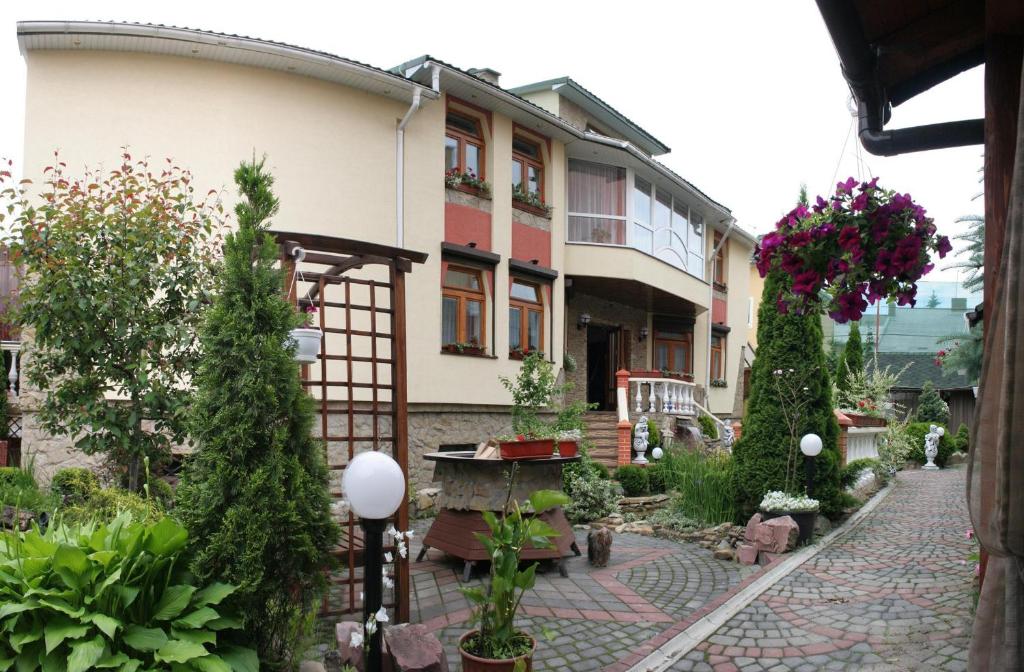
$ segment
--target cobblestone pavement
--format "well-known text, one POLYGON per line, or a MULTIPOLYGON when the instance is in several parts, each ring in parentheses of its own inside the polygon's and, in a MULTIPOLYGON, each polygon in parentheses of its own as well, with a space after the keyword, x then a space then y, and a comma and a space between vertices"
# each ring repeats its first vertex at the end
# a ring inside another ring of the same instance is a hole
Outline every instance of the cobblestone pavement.
POLYGON ((964 494, 964 469, 949 469, 937 472, 918 471, 900 472, 895 489, 858 527, 774 585, 673 666, 674 671, 729 672, 843 670, 885 671, 912 670, 916 672, 965 670, 970 628, 973 567, 962 563, 971 550, 964 534, 969 525, 964 494))
MULTIPOLYGON (((691 544, 629 534, 615 534, 609 567, 597 570, 589 565, 585 556, 568 560, 569 577, 562 578, 553 564, 541 563, 535 589, 524 597, 520 625, 540 640, 533 666, 535 671, 556 670, 586 671, 625 667, 620 661, 641 646, 676 631, 680 621, 702 613, 757 570, 713 558, 711 552, 691 544), (547 629, 553 638, 548 642, 541 633, 547 629)), ((468 629, 469 605, 459 592, 462 564, 432 549, 422 563, 412 562, 411 622, 425 623, 444 643, 453 672, 461 669, 456 646, 458 638, 468 629)), ((415 558, 430 521, 418 521, 410 557, 415 558)), ((486 568, 477 570, 468 585, 480 585, 486 568)), ((586 532, 576 532, 580 548, 586 550, 586 532)))

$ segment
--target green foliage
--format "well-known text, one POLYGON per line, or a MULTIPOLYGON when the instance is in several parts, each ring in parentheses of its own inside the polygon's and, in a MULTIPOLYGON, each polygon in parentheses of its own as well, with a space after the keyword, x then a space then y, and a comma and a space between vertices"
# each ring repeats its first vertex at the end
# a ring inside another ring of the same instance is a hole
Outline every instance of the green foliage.
POLYGON ((984 336, 983 323, 980 322, 970 329, 969 334, 957 333, 938 339, 939 344, 952 344, 948 349, 940 350, 941 365, 944 372, 950 375, 957 375, 962 371, 970 381, 976 383, 980 378, 983 359, 984 336))
POLYGON ((66 506, 61 513, 62 519, 69 523, 82 524, 92 522, 103 524, 111 522, 124 512, 130 513, 133 519, 151 523, 157 522, 166 515, 155 501, 141 496, 133 492, 117 488, 94 489, 83 502, 66 506))
POLYGON ((833 393, 836 407, 844 411, 877 417, 893 418, 900 409, 890 399, 890 389, 897 385, 901 377, 913 364, 909 363, 894 373, 891 366, 887 366, 883 369, 876 366, 850 373, 846 380, 845 388, 833 384, 833 393))
POLYGON ((966 423, 962 423, 959 427, 954 437, 954 445, 956 450, 965 453, 969 452, 970 446, 970 439, 969 428, 966 423))
POLYGON ((660 494, 666 492, 668 485, 668 475, 667 471, 661 462, 650 463, 647 468, 650 490, 651 494, 660 494))
POLYGON ((714 440, 719 438, 717 425, 709 415, 703 413, 698 417, 697 421, 702 435, 709 439, 714 440))
POLYGON ((17 467, 0 467, 0 487, 38 488, 32 474, 17 467))
MULTIPOLYGON (((878 445, 879 463, 879 473, 875 474, 883 476, 887 479, 903 468, 910 454, 913 450, 912 439, 908 432, 908 423, 894 418, 889 420, 885 433, 878 445)), ((923 445, 921 451, 923 456, 923 445)))
POLYGON ((918 399, 918 405, 916 413, 916 418, 917 422, 943 424, 948 423, 949 417, 949 409, 947 404, 942 399, 937 391, 931 381, 926 381, 918 399))
POLYGON ((53 512, 57 507, 59 503, 58 499, 40 491, 31 473, 14 467, 1 467, 0 472, 0 506, 11 506, 21 510, 35 513, 44 512, 53 512))
POLYGON ((657 466, 664 476, 666 489, 678 493, 673 502, 673 510, 686 518, 708 526, 732 521, 735 517, 734 494, 732 483, 734 463, 733 459, 726 451, 707 454, 699 451, 690 451, 673 446, 666 450, 657 466))
POLYGON ((618 511, 618 495, 617 486, 610 480, 610 476, 606 467, 589 457, 588 441, 583 441, 579 447, 580 460, 566 465, 562 471, 563 489, 572 501, 565 508, 565 513, 572 523, 584 523, 599 519, 618 511))
POLYGON ((651 524, 661 526, 672 531, 681 532, 688 532, 693 531, 702 527, 702 523, 685 515, 680 509, 672 507, 657 510, 648 516, 648 520, 651 524))
POLYGON ((870 458, 862 458, 848 463, 842 470, 841 475, 841 483, 844 488, 849 488, 854 486, 863 471, 870 470, 875 473, 880 464, 878 460, 870 458))
POLYGON ((236 589, 223 583, 194 584, 180 561, 188 538, 185 529, 167 517, 154 524, 137 523, 125 513, 106 525, 68 526, 60 523, 51 525, 44 536, 35 529, 25 533, 5 532, 0 537, 0 629, 6 633, 0 640, 0 670, 81 672, 101 668, 128 670, 258 672, 259 664, 254 651, 231 644, 240 621, 220 603, 236 589))
POLYGON ((926 307, 930 309, 934 309, 939 307, 940 301, 936 291, 932 290, 931 294, 927 300, 926 307))
POLYGON ((646 468, 635 465, 626 465, 618 467, 615 473, 615 478, 622 487, 625 496, 630 497, 645 496, 650 494, 650 481, 648 472, 646 468))
POLYGON ((246 636, 268 666, 284 665, 294 653, 292 628, 296 615, 315 609, 338 530, 330 519, 327 473, 320 444, 311 434, 314 417, 313 400, 301 389, 298 366, 288 341, 290 331, 302 321, 282 295, 283 273, 275 267, 279 249, 266 229, 279 204, 271 190, 273 181, 261 161, 242 164, 234 175, 242 197, 236 208, 238 231, 226 237, 224 267, 218 274, 216 296, 201 329, 203 356, 195 380, 197 391, 189 426, 198 448, 186 464, 177 493, 175 513, 190 531, 190 569, 201 582, 224 581, 239 586, 231 601, 243 617, 246 636))
MULTIPOLYGON (((537 352, 532 352, 523 358, 521 368, 515 380, 502 376, 498 378, 504 387, 512 393, 513 400, 512 415, 513 433, 525 435, 527 438, 545 436, 551 430, 538 417, 539 411, 549 405, 554 395, 558 392, 553 365, 545 359, 543 355, 537 352)), ((575 427, 564 427, 570 429, 575 427)))
MULTIPOLYGON (((652 420, 648 422, 648 451, 654 448, 653 447, 662 445, 662 438, 661 433, 655 421, 652 420)), ((632 445, 636 430, 636 423, 631 430, 630 445, 632 445)))
POLYGON ((54 475, 51 482, 51 489, 55 495, 59 496, 66 505, 80 505, 90 498, 93 493, 100 489, 99 481, 96 475, 89 469, 77 467, 59 469, 54 475))
POLYGON ((847 381, 850 376, 864 370, 863 348, 859 328, 859 322, 851 322, 849 335, 839 360, 836 372, 835 386, 841 390, 847 389, 847 381))
POLYGON ((40 196, 29 198, 24 187, 0 189, 0 197, 15 211, 8 243, 29 281, 21 286, 15 318, 34 332, 32 356, 22 372, 28 382, 46 392, 38 416, 44 431, 72 439, 76 448, 88 454, 103 453, 124 470, 124 484, 133 490, 141 488, 141 462, 147 455, 155 462, 169 455, 170 445, 188 440, 185 421, 199 350, 195 336, 213 281, 212 269, 219 250, 217 227, 221 212, 218 198, 196 199, 191 173, 170 163, 157 168, 144 161, 134 162, 126 152, 119 167, 106 174, 89 170, 78 178, 66 174, 63 161, 44 169, 45 181, 40 196))
MULTIPOLYGON (((931 422, 912 422, 907 425, 907 438, 911 446, 907 459, 911 460, 924 465, 927 461, 925 454, 925 437, 930 430, 930 424, 946 427, 938 423, 931 422)), ((954 440, 948 428, 940 439, 935 464, 943 468, 948 458, 956 449, 954 440)))
POLYGON ((539 514, 556 506, 568 505, 569 499, 563 493, 549 490, 535 491, 522 505, 512 500, 512 487, 518 467, 514 463, 509 482, 508 496, 500 518, 490 511, 482 514, 490 530, 490 535, 475 533, 476 538, 485 548, 491 560, 490 582, 487 587, 460 588, 462 593, 474 607, 473 621, 479 625, 479 635, 464 642, 464 649, 471 653, 487 659, 506 659, 527 653, 531 650, 529 638, 517 629, 514 622, 523 594, 535 586, 536 561, 520 571, 520 555, 527 546, 534 548, 552 548, 551 540, 560 534, 537 516, 524 515, 523 509, 539 514))
POLYGON ((157 505, 166 511, 174 507, 174 491, 172 487, 168 482, 161 479, 150 479, 147 484, 149 498, 155 501, 157 505))
POLYGON ((985 233, 985 223, 983 215, 967 215, 956 218, 955 223, 968 223, 968 230, 964 233, 954 236, 954 240, 964 241, 968 244, 957 253, 959 260, 944 267, 944 270, 954 269, 966 271, 962 285, 968 292, 982 291, 984 286, 984 274, 983 270, 985 251, 984 247, 985 233))
POLYGON ((820 319, 811 311, 803 315, 779 312, 776 303, 781 291, 788 286, 789 277, 774 271, 766 279, 759 311, 758 352, 753 365, 750 396, 742 436, 733 447, 732 481, 737 519, 744 521, 754 512, 767 491, 786 489, 787 480, 803 483, 802 465, 796 464, 798 438, 813 432, 823 439, 823 456, 817 458, 813 496, 821 501, 821 511, 828 516, 839 515, 838 424, 833 413, 830 379, 825 367, 820 319), (787 425, 781 402, 775 371, 783 372, 785 381, 791 380, 803 383, 794 387, 793 396, 803 406, 799 417, 792 417, 792 431, 787 425), (788 478, 787 470, 796 465, 796 479, 788 478))

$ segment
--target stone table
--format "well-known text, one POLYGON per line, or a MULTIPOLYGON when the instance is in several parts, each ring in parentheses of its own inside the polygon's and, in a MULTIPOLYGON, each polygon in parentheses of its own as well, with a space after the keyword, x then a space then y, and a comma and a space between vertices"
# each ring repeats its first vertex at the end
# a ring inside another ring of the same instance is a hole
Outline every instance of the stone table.
MULTIPOLYGON (((508 495, 508 477, 513 463, 507 460, 474 458, 474 451, 429 452, 423 458, 435 462, 435 481, 441 481, 441 492, 438 503, 439 512, 424 539, 417 561, 421 561, 429 548, 436 548, 464 561, 463 579, 468 581, 475 563, 490 559, 487 552, 474 533, 490 534, 482 513, 486 510, 500 515, 508 495)), ((534 491, 543 489, 562 491, 562 468, 564 464, 579 461, 579 457, 553 457, 518 461, 517 477, 513 486, 512 498, 522 502, 534 491)), ((550 549, 525 548, 520 556, 525 560, 551 559, 558 561, 561 576, 568 575, 564 558, 580 554, 571 526, 561 506, 541 513, 539 517, 561 534, 552 540, 554 547, 550 549)))

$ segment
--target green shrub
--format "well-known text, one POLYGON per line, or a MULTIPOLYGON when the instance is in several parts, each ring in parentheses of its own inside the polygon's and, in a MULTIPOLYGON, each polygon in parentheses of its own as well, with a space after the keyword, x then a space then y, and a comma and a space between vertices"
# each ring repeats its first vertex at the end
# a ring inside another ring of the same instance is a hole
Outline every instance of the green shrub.
POLYGON ((149 488, 149 497, 157 503, 163 510, 167 511, 173 508, 175 494, 173 488, 167 481, 157 478, 149 480, 148 484, 149 488))
POLYGON ((673 508, 679 515, 706 525, 715 525, 733 520, 735 516, 732 482, 733 460, 728 453, 722 452, 707 454, 697 451, 690 451, 674 446, 666 450, 657 467, 664 476, 666 489, 678 492, 673 502, 673 508))
POLYGON ((863 348, 859 328, 859 322, 851 322, 847 341, 838 361, 835 378, 836 386, 841 390, 846 390, 849 376, 863 371, 864 365, 863 348))
POLYGON ((969 452, 970 446, 969 426, 965 423, 962 422, 954 438, 955 450, 962 452, 969 452))
MULTIPOLYGON (((927 460, 925 454, 925 436, 930 430, 930 425, 938 423, 920 422, 914 422, 907 425, 907 433, 911 448, 908 459, 920 464, 925 464, 927 460)), ((955 444, 951 433, 947 430, 939 441, 938 452, 934 463, 939 466, 944 467, 948 458, 955 450, 955 444)))
POLYGON ((608 468, 604 464, 597 462, 592 461, 590 464, 591 468, 597 476, 599 478, 605 480, 611 480, 611 474, 608 468))
POLYGON ((878 445, 879 472, 887 479, 903 468, 913 448, 911 444, 911 438, 908 433, 908 423, 895 418, 890 418, 884 435, 878 445))
POLYGON ((126 513, 107 525, 72 526, 52 524, 43 536, 36 529, 25 533, 3 532, 0 545, 0 632, 0 669, 82 671, 103 668, 162 670, 228 670, 258 672, 259 662, 254 651, 230 644, 241 622, 219 604, 236 589, 226 584, 195 585, 181 560, 188 538, 185 529, 167 517, 152 525, 135 521, 126 513))
POLYGON ((701 414, 697 421, 702 435, 709 439, 714 440, 719 438, 717 423, 707 414, 701 414))
POLYGON ((822 513, 830 518, 841 514, 838 461, 839 427, 833 412, 831 381, 825 363, 820 317, 811 310, 799 315, 794 312, 780 313, 776 303, 779 293, 791 283, 789 277, 777 270, 766 277, 758 315, 757 354, 752 367, 750 395, 741 437, 733 447, 733 486, 737 521, 745 522, 756 509, 767 492, 802 486, 805 480, 799 452, 782 415, 778 386, 796 382, 795 395, 802 405, 794 426, 796 440, 808 433, 817 434, 823 440, 823 449, 816 461, 813 497, 819 499, 822 513), (786 468, 795 463, 797 467, 795 477, 786 468), (784 378, 777 379, 775 371, 781 371, 784 378))
POLYGON ((662 526, 670 530, 680 532, 692 531, 701 528, 702 524, 698 521, 683 514, 677 509, 673 508, 665 508, 654 511, 648 518, 648 521, 653 524, 662 526))
MULTIPOLYGON (((653 447, 662 445, 662 436, 656 422, 652 421, 649 421, 648 426, 648 451, 650 451, 653 447)), ((635 423, 631 431, 630 444, 631 446, 635 435, 636 425, 635 423)))
POLYGON ((650 494, 650 481, 647 469, 644 467, 633 465, 625 465, 618 468, 615 473, 615 477, 622 487, 625 496, 630 497, 644 496, 650 494))
POLYGON ((940 396, 931 381, 926 381, 919 397, 915 420, 923 423, 946 424, 949 420, 949 409, 947 404, 940 396))
POLYGON ((17 468, 0 468, 0 506, 11 506, 27 512, 37 513, 55 511, 59 503, 58 499, 40 491, 31 473, 17 468))
POLYGON ((51 482, 51 489, 67 506, 83 504, 95 491, 100 489, 99 480, 93 472, 85 468, 74 467, 60 469, 55 473, 51 482))
POLYGON ((617 487, 613 481, 599 478, 591 472, 583 472, 591 474, 587 476, 576 475, 569 478, 565 491, 572 501, 565 508, 565 512, 570 521, 574 523, 587 523, 610 515, 618 511, 618 502, 619 496, 617 487))
POLYGON ((842 469, 841 476, 841 483, 844 488, 849 488, 854 486, 864 470, 871 470, 874 474, 880 465, 878 460, 870 458, 864 458, 850 462, 842 469))
POLYGON ((647 468, 649 484, 651 494, 660 494, 665 492, 668 488, 666 469, 659 463, 650 464, 647 468))
POLYGON ((16 467, 0 467, 0 487, 9 488, 32 489, 37 489, 37 485, 32 475, 28 472, 16 467))
POLYGON ((165 514, 155 501, 120 488, 95 489, 82 503, 66 507, 62 512, 62 519, 69 523, 82 524, 93 522, 99 524, 109 523, 127 511, 134 519, 150 524, 159 521, 165 514))

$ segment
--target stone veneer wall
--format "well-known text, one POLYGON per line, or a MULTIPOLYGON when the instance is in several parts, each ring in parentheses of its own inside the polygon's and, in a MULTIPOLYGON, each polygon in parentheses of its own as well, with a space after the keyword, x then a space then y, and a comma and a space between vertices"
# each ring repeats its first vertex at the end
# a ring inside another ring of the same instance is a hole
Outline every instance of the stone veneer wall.
POLYGON ((567 401, 586 400, 587 360, 587 330, 577 328, 578 315, 588 313, 591 317, 590 325, 622 326, 630 330, 633 341, 630 346, 631 369, 647 369, 649 339, 643 342, 637 340, 640 329, 648 324, 648 314, 646 310, 626 305, 602 298, 577 292, 572 295, 566 306, 567 321, 566 336, 566 349, 576 360, 576 370, 565 374, 566 382, 572 383, 574 388, 567 396, 567 401))

